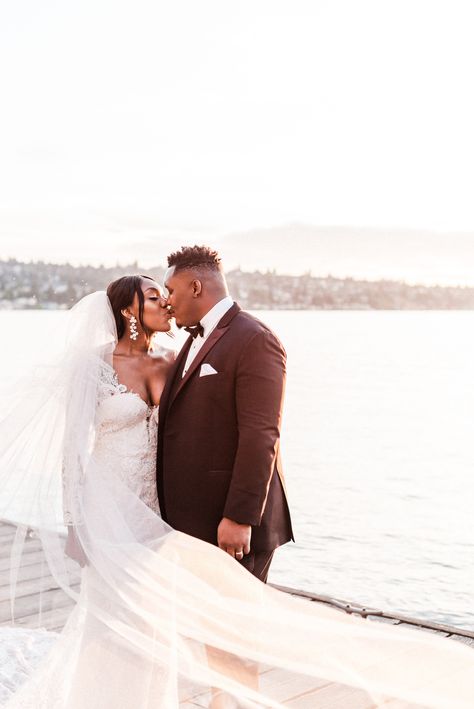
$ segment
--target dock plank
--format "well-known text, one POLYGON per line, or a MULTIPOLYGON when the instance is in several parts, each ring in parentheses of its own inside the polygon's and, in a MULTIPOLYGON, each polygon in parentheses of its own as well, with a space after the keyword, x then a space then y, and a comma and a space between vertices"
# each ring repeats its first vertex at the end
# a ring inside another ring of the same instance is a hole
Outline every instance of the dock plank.
MULTIPOLYGON (((40 579, 49 574, 48 566, 43 557, 40 560, 28 565, 22 565, 18 570, 18 574, 17 581, 24 581, 36 579, 40 579)), ((0 590, 10 586, 10 581, 9 574, 6 573, 0 574, 0 590)))
MULTIPOLYGON (((43 549, 40 540, 34 539, 27 539, 24 546, 23 553, 29 553, 43 549)), ((11 553, 13 538, 0 542, 0 559, 9 558, 11 553)))
MULTIPOLYGON (((15 596, 17 599, 34 595, 39 592, 43 592, 57 590, 58 588, 57 584, 51 576, 48 576, 21 581, 16 584, 15 592, 15 596)), ((10 588, 9 585, 0 588, 0 608, 2 602, 9 602, 10 598, 10 588)))
POLYGON ((327 680, 318 680, 314 678, 295 674, 288 671, 273 668, 260 676, 260 685, 271 698, 278 702, 285 703, 298 700, 303 695, 307 693, 314 692, 330 685, 327 680))
POLYGON ((447 636, 452 639, 453 639, 468 645, 474 648, 474 638, 471 638, 456 634, 452 634, 447 636))
MULTIPOLYGON (((60 632, 63 628, 71 612, 72 606, 65 606, 42 612, 41 617, 39 617, 37 612, 32 615, 15 616, 15 626, 30 629, 43 628, 49 631, 60 632)), ((11 618, 0 622, 0 626, 11 626, 11 618)))
MULTIPOLYGON (((73 603, 68 595, 62 589, 55 588, 38 594, 33 594, 18 598, 15 601, 14 610, 16 619, 25 616, 30 616, 40 612, 40 608, 43 611, 48 611, 67 606, 72 607, 73 603)), ((11 617, 10 600, 0 602, 0 623, 7 621, 11 617)))
MULTIPOLYGON (((44 552, 40 549, 31 552, 28 548, 24 553, 22 557, 22 566, 26 566, 30 564, 35 564, 39 562, 44 562, 45 560, 44 552)), ((3 571, 2 581, 6 578, 8 578, 8 574, 6 573, 10 567, 10 557, 0 558, 0 575, 3 571)))

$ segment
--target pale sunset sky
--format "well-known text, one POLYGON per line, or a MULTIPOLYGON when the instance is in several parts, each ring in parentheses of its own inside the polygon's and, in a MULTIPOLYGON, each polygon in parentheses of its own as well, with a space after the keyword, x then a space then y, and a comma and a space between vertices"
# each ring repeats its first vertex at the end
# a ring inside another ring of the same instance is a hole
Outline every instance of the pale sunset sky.
POLYGON ((471 1, 453 0, 161 0, 8 0, 0 4, 0 258, 40 259, 59 262, 164 264, 166 253, 184 243, 207 242, 220 249, 229 266, 286 272, 403 278, 410 281, 474 283, 474 94, 472 90, 474 6, 471 1))

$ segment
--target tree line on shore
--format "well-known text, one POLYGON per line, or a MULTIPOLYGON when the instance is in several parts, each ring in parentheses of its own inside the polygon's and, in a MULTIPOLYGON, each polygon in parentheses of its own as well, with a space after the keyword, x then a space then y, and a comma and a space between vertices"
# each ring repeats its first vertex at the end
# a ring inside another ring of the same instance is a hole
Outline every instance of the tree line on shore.
MULTIPOLYGON (((247 272, 236 269, 226 273, 231 295, 246 309, 341 309, 366 310, 373 309, 388 310, 423 309, 474 309, 474 288, 412 285, 397 281, 371 281, 342 278, 313 276, 310 272, 297 276, 279 274, 274 271, 260 272, 247 272)), ((149 269, 139 268, 136 262, 127 266, 73 266, 69 264, 52 264, 41 262, 24 262, 11 259, 0 261, 0 309, 40 309, 69 308, 85 295, 96 290, 105 289, 109 282, 125 274, 140 273, 154 276, 159 283, 163 281, 164 268, 160 266, 149 269)))

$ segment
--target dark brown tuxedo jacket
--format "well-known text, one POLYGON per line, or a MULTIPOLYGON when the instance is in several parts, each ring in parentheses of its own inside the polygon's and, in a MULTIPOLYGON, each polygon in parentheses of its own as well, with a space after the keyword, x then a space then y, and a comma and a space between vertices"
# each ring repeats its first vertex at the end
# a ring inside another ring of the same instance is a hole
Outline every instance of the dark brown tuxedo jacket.
POLYGON ((268 327, 234 303, 209 336, 197 354, 184 378, 182 374, 192 338, 186 341, 171 371, 160 401, 157 476, 160 506, 163 517, 172 527, 213 544, 217 544, 217 527, 224 516, 240 523, 252 525, 252 551, 270 551, 293 538, 290 518, 284 487, 279 447, 280 426, 285 379, 286 354, 280 342, 268 327), (217 373, 200 377, 201 366, 208 363, 217 373))

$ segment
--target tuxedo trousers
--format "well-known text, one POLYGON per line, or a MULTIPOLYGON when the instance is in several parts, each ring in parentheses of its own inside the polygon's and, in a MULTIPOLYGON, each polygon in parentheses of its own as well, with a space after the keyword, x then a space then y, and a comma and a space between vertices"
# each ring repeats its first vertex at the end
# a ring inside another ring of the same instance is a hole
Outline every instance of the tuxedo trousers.
POLYGON ((252 552, 244 557, 239 563, 251 573, 264 583, 266 583, 271 563, 275 550, 270 551, 252 552))

